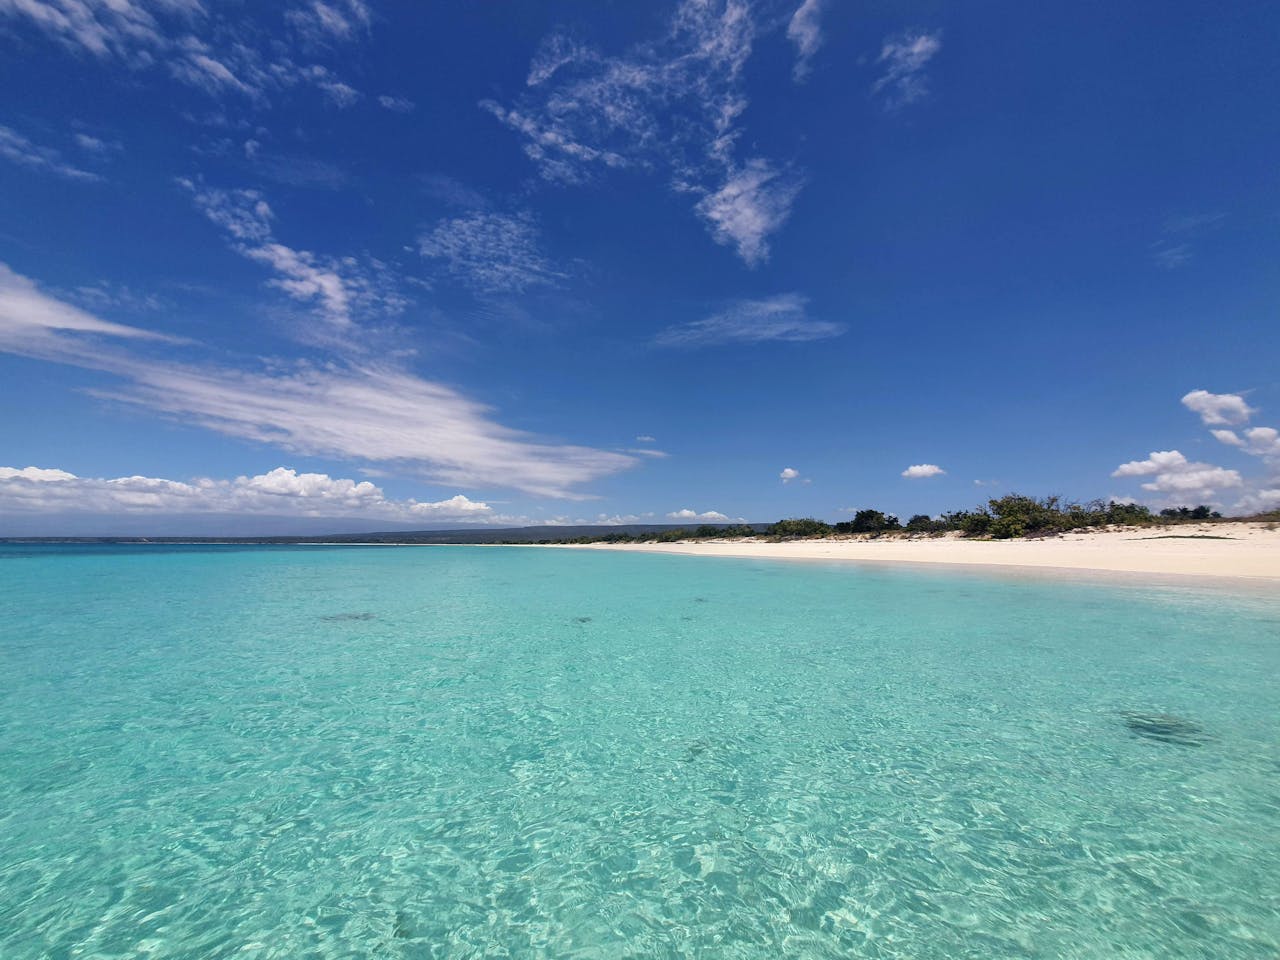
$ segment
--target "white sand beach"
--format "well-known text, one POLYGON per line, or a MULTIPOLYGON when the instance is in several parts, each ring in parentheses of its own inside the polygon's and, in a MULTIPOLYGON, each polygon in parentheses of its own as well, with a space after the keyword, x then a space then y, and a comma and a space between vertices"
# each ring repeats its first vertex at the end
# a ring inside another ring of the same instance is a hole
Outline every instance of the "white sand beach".
POLYGON ((1222 578, 1280 584, 1280 524, 1229 522, 1117 529, 1044 538, 995 541, 968 540, 952 534, 939 537, 894 535, 875 537, 857 536, 776 542, 749 539, 692 541, 673 543, 593 544, 574 548, 773 559, 964 565, 1179 577, 1222 578))

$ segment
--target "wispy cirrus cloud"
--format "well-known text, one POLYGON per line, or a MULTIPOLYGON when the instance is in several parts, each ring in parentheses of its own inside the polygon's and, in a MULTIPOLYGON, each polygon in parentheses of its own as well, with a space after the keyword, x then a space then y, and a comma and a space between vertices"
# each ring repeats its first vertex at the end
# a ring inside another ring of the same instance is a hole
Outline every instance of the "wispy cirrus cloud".
POLYGON ((480 105, 524 140, 524 150, 546 180, 571 184, 585 183, 605 170, 626 168, 664 172, 676 193, 689 195, 716 242, 733 247, 749 266, 763 262, 769 255, 768 238, 784 224, 801 185, 799 176, 762 156, 739 158, 735 149, 742 132, 740 120, 748 105, 742 76, 758 30, 747 0, 681 0, 663 38, 635 46, 621 55, 608 56, 561 33, 546 39, 530 66, 527 92, 511 107, 488 99, 480 105))
MULTIPOLYGON (((542 496, 583 500, 579 486, 635 466, 639 460, 622 453, 549 441, 500 425, 486 406, 445 385, 385 363, 332 362, 322 366, 277 363, 240 368, 159 357, 139 348, 175 346, 172 337, 105 321, 44 293, 30 280, 6 268, 0 269, 0 350, 108 373, 118 378, 118 385, 96 389, 94 395, 232 437, 303 455, 324 456, 380 465, 398 472, 453 486, 515 489, 542 496)), ((250 242, 261 235, 252 217, 247 222, 233 221, 250 242)))
POLYGON ((823 41, 820 19, 824 0, 805 0, 788 21, 787 36, 795 46, 797 57, 793 72, 793 78, 798 82, 803 82, 810 73, 812 60, 823 41))
POLYGON ((442 219, 419 237, 419 251, 423 257, 441 263, 448 273, 477 292, 491 294, 522 293, 532 288, 556 286, 565 275, 555 270, 541 251, 539 230, 532 214, 525 212, 513 214, 485 211, 476 211, 461 216, 442 219))
POLYGON ((416 105, 413 101, 405 97, 389 95, 384 94, 377 97, 378 104, 385 109, 397 113, 406 114, 410 113, 415 109, 416 105))
POLYGON ((778 169, 766 160, 755 158, 727 173, 724 183, 716 190, 703 196, 694 209, 708 222, 715 242, 734 247, 743 261, 752 267, 767 260, 769 252, 767 239, 784 224, 802 184, 796 175, 778 169))
POLYGON ((879 98, 885 110, 893 112, 923 99, 930 93, 925 68, 942 47, 940 30, 932 33, 909 31, 900 35, 888 38, 883 42, 877 62, 885 71, 872 85, 872 94, 879 98))
POLYGON ((807 342, 841 336, 846 328, 840 323, 811 319, 807 313, 807 298, 795 293, 789 293, 763 299, 736 301, 706 319, 670 327, 658 334, 654 341, 658 346, 677 347, 698 347, 738 343, 743 344, 770 342, 807 342))
POLYGON ((77 181, 90 182, 100 181, 104 178, 99 174, 76 166, 64 159, 59 150, 37 144, 11 127, 0 125, 0 158, 35 171, 77 181))
POLYGON ((368 5, 360 0, 312 0, 310 2, 285 11, 285 20, 295 32, 304 45, 311 47, 321 47, 354 40, 367 34, 372 24, 372 14, 368 5))
POLYGON ((61 335, 69 333, 86 335, 93 338, 110 338, 141 341, 178 342, 176 338, 135 327, 103 320, 85 310, 42 292, 32 280, 15 272, 5 264, 0 263, 0 350, 10 349, 14 352, 23 352, 19 347, 31 349, 47 347, 55 352, 61 335))
POLYGON ((276 276, 268 283, 296 301, 313 306, 317 314, 335 329, 349 328, 362 319, 377 316, 393 316, 401 312, 409 301, 399 293, 394 277, 380 261, 351 257, 329 257, 287 246, 273 236, 275 216, 264 195, 252 189, 215 189, 189 179, 179 179, 178 184, 190 192, 198 209, 227 234, 232 249, 249 259, 269 267, 276 276))
POLYGON ((1194 242, 1208 232, 1218 227, 1226 217, 1225 212, 1204 214, 1182 215, 1167 217, 1162 226, 1161 237, 1150 245, 1150 255, 1156 265, 1167 270, 1176 269, 1186 264, 1194 257, 1194 242))
POLYGON ((301 53, 367 36, 370 21, 366 5, 358 0, 320 0, 283 9, 267 4, 256 10, 225 9, 191 0, 0 0, 0 17, 28 25, 75 54, 87 55, 105 64, 118 64, 134 72, 161 69, 183 84, 215 98, 230 94, 262 106, 270 95, 301 86, 314 86, 334 105, 348 106, 359 93, 322 65, 298 60, 301 53), (293 29, 294 44, 269 21, 277 14, 293 29))

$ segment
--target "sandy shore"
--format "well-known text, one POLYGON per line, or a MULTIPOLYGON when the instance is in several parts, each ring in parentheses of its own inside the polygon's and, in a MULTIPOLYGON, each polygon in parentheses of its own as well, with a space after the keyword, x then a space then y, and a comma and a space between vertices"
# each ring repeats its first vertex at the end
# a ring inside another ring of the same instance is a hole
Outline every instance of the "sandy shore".
POLYGON ((1090 572, 1167 577, 1224 578, 1263 584, 1275 580, 1280 587, 1280 525, 1256 523, 1222 523, 1140 528, 1069 534, 1054 538, 1000 541, 965 540, 955 536, 921 537, 841 538, 776 542, 749 540, 715 540, 660 544, 592 544, 575 548, 712 556, 775 559, 939 564, 1090 572))

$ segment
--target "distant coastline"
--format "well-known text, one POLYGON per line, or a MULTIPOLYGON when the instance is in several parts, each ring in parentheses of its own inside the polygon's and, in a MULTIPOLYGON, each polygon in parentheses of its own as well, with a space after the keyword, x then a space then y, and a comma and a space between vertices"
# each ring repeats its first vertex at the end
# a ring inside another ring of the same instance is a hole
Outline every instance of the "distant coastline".
POLYGON ((1048 536, 1007 539, 977 539, 954 532, 926 533, 897 532, 783 537, 766 534, 767 524, 750 525, 761 529, 750 536, 736 535, 744 526, 722 527, 719 537, 703 530, 698 537, 676 526, 629 530, 622 541, 616 528, 522 528, 517 530, 435 531, 320 537, 205 538, 0 538, 2 545, 126 545, 144 547, 261 546, 369 547, 378 546, 524 546, 778 560, 843 561, 888 565, 915 564, 1068 573, 1227 581, 1264 586, 1280 585, 1280 523, 1268 520, 1219 520, 1214 522, 1103 528, 1048 536))

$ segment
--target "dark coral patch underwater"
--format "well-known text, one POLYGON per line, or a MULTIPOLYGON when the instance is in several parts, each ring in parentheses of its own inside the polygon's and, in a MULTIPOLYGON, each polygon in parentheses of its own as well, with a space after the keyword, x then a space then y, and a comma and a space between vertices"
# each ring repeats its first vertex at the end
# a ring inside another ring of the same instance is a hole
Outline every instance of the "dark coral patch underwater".
POLYGON ((1186 746, 1201 746, 1213 739, 1197 723, 1173 715, 1132 711, 1126 711, 1121 714, 1128 730, 1134 735, 1158 742, 1186 746))

